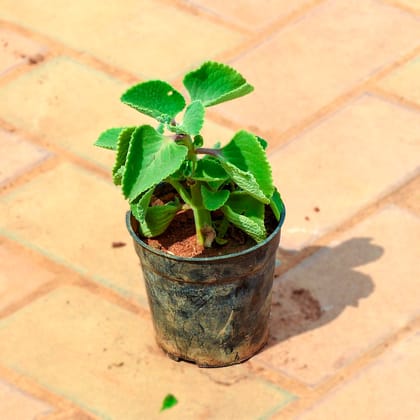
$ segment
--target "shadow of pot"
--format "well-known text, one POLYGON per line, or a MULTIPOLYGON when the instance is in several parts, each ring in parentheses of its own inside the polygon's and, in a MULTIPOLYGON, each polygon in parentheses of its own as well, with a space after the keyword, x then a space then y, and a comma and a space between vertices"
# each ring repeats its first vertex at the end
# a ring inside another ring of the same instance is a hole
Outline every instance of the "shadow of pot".
POLYGON ((191 361, 202 367, 220 367, 239 363, 251 357, 263 348, 268 339, 272 289, 277 249, 279 244, 281 228, 285 217, 284 211, 276 228, 264 241, 246 250, 233 254, 204 258, 189 258, 174 256, 151 247, 141 240, 134 228, 136 221, 129 211, 126 216, 127 227, 134 241, 135 250, 140 259, 158 345, 173 359, 191 361))

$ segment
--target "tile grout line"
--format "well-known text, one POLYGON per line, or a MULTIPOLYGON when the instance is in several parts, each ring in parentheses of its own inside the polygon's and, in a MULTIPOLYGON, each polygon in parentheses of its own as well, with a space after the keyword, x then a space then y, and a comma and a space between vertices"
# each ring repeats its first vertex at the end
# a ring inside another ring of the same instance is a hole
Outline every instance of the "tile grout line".
MULTIPOLYGON (((398 203, 398 196, 407 185, 413 183, 416 179, 420 179, 420 168, 410 177, 402 181, 402 183, 375 200, 367 204, 341 223, 334 227, 304 248, 298 251, 293 255, 289 255, 290 260, 283 263, 276 271, 276 277, 280 277, 316 252, 320 246, 325 246, 331 243, 337 237, 354 227, 382 209, 389 205, 394 204, 400 207, 407 208, 398 203)), ((289 251, 279 248, 279 259, 282 260, 282 251, 286 256, 289 251)))
MULTIPOLYGON (((32 71, 44 63, 49 61, 57 56, 50 50, 48 50, 42 54, 43 59, 34 64, 30 64, 29 62, 19 64, 0 77, 0 88, 6 86, 14 81, 21 76, 32 71)), ((32 40, 34 39, 30 36, 26 36, 27 39, 32 40)))
POLYGON ((395 0, 382 0, 383 3, 388 5, 405 12, 410 14, 411 15, 417 16, 420 17, 420 10, 417 10, 409 6, 399 2, 395 0))
MULTIPOLYGON (((355 99, 364 93, 368 93, 379 81, 384 78, 397 69, 405 65, 418 55, 420 52, 420 45, 419 45, 399 59, 394 61, 380 70, 379 70, 371 77, 358 84, 351 89, 339 96, 333 99, 331 102, 320 108, 314 113, 308 117, 302 120, 297 124, 284 131, 279 133, 279 145, 270 151, 270 155, 289 142, 294 141, 294 138, 316 125, 319 120, 325 119, 342 108, 347 103, 355 99)), ((265 135, 269 133, 261 133, 265 135)))
MULTIPOLYGON (((22 377, 24 377, 28 380, 33 382, 36 386, 40 387, 47 393, 53 396, 57 399, 67 402, 71 407, 76 409, 80 412, 82 411, 84 415, 87 415, 91 418, 92 415, 97 416, 96 418, 105 420, 110 418, 98 412, 93 408, 90 408, 87 404, 83 404, 76 399, 73 395, 65 396, 65 393, 58 390, 53 389, 38 379, 34 378, 31 374, 28 374, 20 370, 19 366, 13 366, 12 370, 22 377)), ((65 410, 68 411, 68 409, 65 410)))
MULTIPOLYGON (((9 384, 32 397, 51 406, 55 410, 49 415, 54 415, 62 411, 75 410, 82 413, 82 409, 69 400, 59 395, 54 393, 31 378, 7 367, 3 366, 0 361, 0 379, 4 379, 9 384)), ((83 411, 83 414, 88 414, 83 411)))
POLYGON ((394 346, 420 329, 420 316, 417 316, 406 324, 393 333, 386 337, 380 342, 343 367, 335 374, 314 388, 312 392, 301 398, 292 402, 291 404, 283 408, 282 412, 278 414, 282 417, 274 417, 280 419, 285 415, 293 418, 311 408, 324 399, 332 392, 337 389, 342 385, 354 379, 375 364, 378 359, 389 350, 393 348, 394 346))
MULTIPOLYGON (((259 360, 254 360, 250 359, 250 369, 258 376, 266 380, 275 384, 283 389, 287 389, 293 394, 301 398, 302 395, 306 395, 308 392, 312 392, 312 389, 307 384, 300 380, 285 373, 278 370, 273 370, 271 366, 263 361, 259 360)), ((263 353, 264 349, 260 352, 263 353)))
POLYGON ((3 195, 10 194, 13 190, 21 187, 29 182, 33 179, 42 174, 53 170, 61 163, 61 159, 57 155, 51 154, 46 158, 30 167, 7 180, 0 186, 0 200, 3 195))
POLYGON ((375 363, 377 359, 399 342, 411 335, 420 328, 420 316, 417 316, 406 324, 360 355, 338 370, 337 372, 314 385, 310 385, 284 373, 273 369, 270 365, 260 361, 252 362, 258 365, 258 367, 251 367, 254 373, 259 376, 281 388, 286 389, 297 397, 281 408, 272 414, 274 415, 279 414, 282 416, 287 413, 293 417, 301 413, 314 405, 340 386, 360 374, 367 368, 375 363), (281 413, 277 412, 282 409, 281 413))
POLYGON ((161 3, 189 14, 194 17, 203 19, 244 35, 249 36, 253 34, 253 31, 240 24, 236 24, 235 22, 228 21, 211 10, 199 5, 192 2, 188 2, 180 0, 157 0, 161 3))
POLYGON ((376 85, 369 88, 369 92, 375 96, 386 100, 396 105, 401 106, 405 108, 409 108, 415 111, 420 112, 420 104, 413 101, 405 98, 391 91, 376 85))
MULTIPOLYGON (((46 59, 62 55, 66 55, 88 66, 101 71, 122 81, 129 83, 140 82, 143 78, 139 75, 137 75, 122 68, 113 66, 92 55, 78 51, 49 36, 27 28, 10 21, 4 20, 0 18, 0 26, 18 33, 23 36, 45 45, 49 50, 45 55, 46 59)), ((249 39, 242 42, 228 52, 224 52, 217 55, 213 60, 221 60, 225 57, 230 57, 230 60, 237 58, 237 53, 231 51, 241 51, 241 53, 252 49, 279 30, 282 29, 300 17, 304 16, 308 11, 329 0, 313 0, 301 8, 272 24, 262 31, 258 33, 249 33, 249 39)), ((12 71, 13 75, 6 75, 6 77, 12 78, 21 73, 27 71, 29 66, 19 66, 19 68, 12 71), (20 67, 26 67, 25 71, 20 67)), ((182 4, 177 0, 175 7, 186 12, 191 14, 191 7, 182 4)), ((210 21, 214 21, 208 13, 199 13, 203 18, 210 21)), ((158 0, 164 3, 174 6, 170 0, 158 0)), ((177 83, 180 79, 176 75, 172 82, 177 83)), ((223 23, 223 20, 216 19, 218 24, 223 23)), ((0 79, 0 86, 5 82, 0 79)), ((196 10, 198 8, 191 6, 196 10)), ((229 27, 229 25, 223 25, 229 27)))
POLYGON ((25 296, 18 301, 16 301, 8 305, 0 311, 0 325, 3 320, 17 312, 26 306, 30 304, 40 298, 47 295, 58 287, 57 285, 57 281, 52 280, 44 284, 43 284, 29 294, 25 296))
POLYGON ((285 29, 299 20, 303 18, 314 9, 330 0, 311 0, 311 1, 285 16, 278 19, 259 32, 256 33, 254 37, 237 46, 230 49, 225 52, 218 55, 218 59, 230 62, 234 61, 251 51, 267 42, 279 32, 285 29))
MULTIPOLYGON (((238 59, 243 55, 257 48, 264 43, 269 41, 276 33, 288 27, 289 24, 292 24, 299 19, 303 18, 309 11, 330 0, 311 0, 310 2, 293 12, 284 17, 278 19, 259 32, 253 33, 248 40, 245 40, 237 45, 227 50, 216 55, 213 59, 217 61, 222 61, 228 64, 238 59)), ((172 81, 178 86, 180 86, 182 82, 182 77, 178 76, 172 81)), ((169 0, 161 0, 165 2, 169 0)))
MULTIPOLYGON (((89 159, 63 147, 44 141, 40 136, 11 124, 5 120, 0 115, 0 127, 11 134, 16 134, 26 141, 34 145, 42 148, 51 153, 50 156, 38 165, 45 164, 51 160, 57 161, 56 165, 65 162, 71 162, 86 170, 95 174, 112 183, 112 177, 110 168, 107 168, 101 164, 93 160, 89 160, 89 159)), ((16 182, 12 180, 7 183, 12 185, 16 182)), ((23 172, 20 177, 24 176, 23 172)))
MULTIPOLYGON (((47 35, 45 35, 34 30, 25 28, 18 24, 0 19, 0 25, 5 28, 15 32, 40 44, 46 47, 48 51, 45 55, 46 59, 51 59, 58 56, 67 56, 89 67, 100 71, 121 81, 128 83, 133 83, 141 80, 141 77, 130 72, 122 68, 111 65, 92 55, 74 49, 47 35)), ((20 67, 17 69, 13 69, 10 73, 19 73, 20 67)), ((8 73, 3 77, 12 77, 8 73)), ((21 67, 26 67, 26 72, 29 65, 21 67)))
POLYGON ((72 279, 63 281, 59 279, 53 280, 40 286, 35 290, 23 299, 20 303, 14 304, 0 311, 0 321, 3 320, 21 310, 26 306, 38 299, 49 294, 49 293, 62 287, 69 286, 78 287, 91 293, 106 301, 134 314, 140 315, 143 318, 150 318, 149 312, 146 308, 146 302, 138 303, 135 299, 139 298, 136 295, 132 300, 116 289, 99 282, 93 277, 86 273, 82 273, 72 267, 62 263, 55 259, 38 247, 20 241, 15 237, 6 234, 0 229, 1 238, 13 246, 22 249, 29 254, 33 253, 45 263, 46 263, 52 272, 67 272, 72 279))

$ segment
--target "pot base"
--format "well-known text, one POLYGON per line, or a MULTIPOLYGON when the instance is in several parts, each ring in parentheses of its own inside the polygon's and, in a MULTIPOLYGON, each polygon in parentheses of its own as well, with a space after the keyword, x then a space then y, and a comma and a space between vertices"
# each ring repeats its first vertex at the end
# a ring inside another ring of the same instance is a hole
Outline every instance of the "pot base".
POLYGON ((243 363, 251 358, 261 351, 266 345, 268 341, 269 336, 268 331, 259 346, 254 347, 248 349, 248 353, 241 357, 236 357, 232 360, 226 360, 222 361, 217 359, 211 358, 210 354, 203 357, 203 356, 196 358, 189 358, 184 356, 184 355, 167 350, 163 344, 159 342, 156 337, 156 342, 158 345, 169 358, 177 362, 183 361, 196 364, 199 368, 214 368, 231 366, 237 364, 243 363))

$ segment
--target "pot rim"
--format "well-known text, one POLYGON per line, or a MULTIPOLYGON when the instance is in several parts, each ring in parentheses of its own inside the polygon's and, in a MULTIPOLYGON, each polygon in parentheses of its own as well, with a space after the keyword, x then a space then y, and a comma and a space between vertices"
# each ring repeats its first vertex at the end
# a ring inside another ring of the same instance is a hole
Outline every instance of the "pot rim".
POLYGON ((173 260, 187 262, 187 261, 202 262, 215 262, 225 260, 230 258, 244 255, 252 252, 261 247, 262 247, 272 240, 280 231, 285 219, 286 214, 286 210, 283 204, 283 207, 278 225, 272 233, 263 241, 249 248, 239 252, 217 256, 207 257, 183 257, 167 253, 150 246, 140 239, 134 230, 131 223, 131 218, 132 214, 131 211, 127 211, 126 216, 126 225, 129 232, 135 242, 144 248, 153 253, 173 260))

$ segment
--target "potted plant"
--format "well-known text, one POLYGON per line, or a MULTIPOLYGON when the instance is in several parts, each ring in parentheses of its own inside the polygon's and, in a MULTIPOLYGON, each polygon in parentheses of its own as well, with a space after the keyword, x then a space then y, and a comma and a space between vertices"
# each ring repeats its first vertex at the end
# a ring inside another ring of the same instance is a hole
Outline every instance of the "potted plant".
POLYGON ((200 366, 224 366, 246 360, 261 349, 267 341, 275 258, 285 211, 280 195, 273 183, 271 169, 266 153, 267 141, 245 130, 240 131, 224 146, 205 147, 201 134, 206 108, 250 93, 254 88, 235 70, 225 64, 209 61, 184 76, 183 83, 191 98, 188 106, 183 95, 166 82, 159 80, 146 81, 129 88, 121 97, 122 102, 157 120, 157 126, 146 125, 108 129, 100 135, 95 145, 116 151, 116 159, 112 172, 114 184, 121 186, 124 197, 128 200, 131 211, 127 212, 126 222, 141 263, 158 344, 173 358, 196 362, 200 366), (190 223, 194 226, 196 255, 178 255, 164 247, 170 230, 171 236, 185 237, 190 223), (182 117, 181 123, 175 119, 180 113, 182 117))

